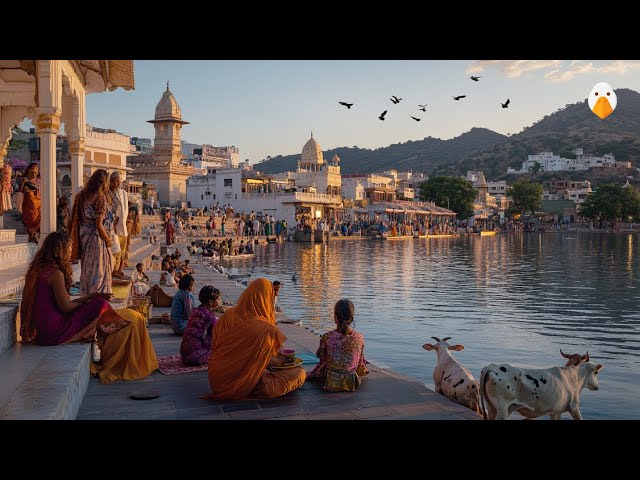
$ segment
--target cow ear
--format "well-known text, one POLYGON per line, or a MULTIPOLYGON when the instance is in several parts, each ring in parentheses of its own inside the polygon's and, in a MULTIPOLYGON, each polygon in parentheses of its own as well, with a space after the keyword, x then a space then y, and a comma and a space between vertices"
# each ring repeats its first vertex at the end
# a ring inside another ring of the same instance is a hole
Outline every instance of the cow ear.
POLYGON ((435 348, 435 346, 429 343, 427 343, 423 345, 422 348, 428 351, 434 350, 435 348))
POLYGON ((601 364, 597 364, 594 371, 597 372, 604 367, 603 366, 602 364, 601 364))
POLYGON ((460 344, 456 344, 456 345, 449 346, 449 350, 460 351, 464 349, 464 346, 460 344))

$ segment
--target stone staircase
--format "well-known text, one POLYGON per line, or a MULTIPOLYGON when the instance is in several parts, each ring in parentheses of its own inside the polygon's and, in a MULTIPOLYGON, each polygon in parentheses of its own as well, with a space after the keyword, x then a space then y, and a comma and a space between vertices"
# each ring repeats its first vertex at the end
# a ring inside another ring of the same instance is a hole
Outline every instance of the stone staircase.
MULTIPOLYGON (((36 245, 26 243, 26 239, 16 235, 14 231, 0 230, 0 419, 75 419, 89 383, 90 344, 74 344, 46 347, 17 342, 16 327, 16 315, 19 305, 27 268, 37 249, 36 245)), ((148 244, 148 239, 136 238, 131 242, 129 263, 134 267, 137 261, 150 266, 152 255, 159 253, 160 246, 148 244)), ((74 265, 74 279, 79 280, 80 265, 74 265)))

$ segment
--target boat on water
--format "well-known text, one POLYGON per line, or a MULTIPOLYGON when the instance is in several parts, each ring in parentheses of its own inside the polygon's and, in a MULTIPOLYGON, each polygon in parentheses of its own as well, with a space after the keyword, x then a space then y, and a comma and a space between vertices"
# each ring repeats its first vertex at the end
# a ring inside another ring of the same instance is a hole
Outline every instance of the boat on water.
POLYGON ((480 234, 482 236, 491 236, 496 235, 497 232, 495 231, 481 231, 480 234))

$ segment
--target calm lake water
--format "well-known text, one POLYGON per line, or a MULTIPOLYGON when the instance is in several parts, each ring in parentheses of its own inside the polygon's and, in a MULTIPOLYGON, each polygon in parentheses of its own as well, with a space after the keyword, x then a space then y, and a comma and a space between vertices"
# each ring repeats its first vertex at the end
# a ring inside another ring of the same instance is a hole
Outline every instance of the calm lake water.
MULTIPOLYGON (((476 237, 386 241, 338 241, 326 244, 284 243, 257 248, 258 264, 255 274, 283 282, 279 304, 289 317, 302 320, 304 325, 323 333, 334 328, 332 308, 339 298, 350 298, 355 306, 355 328, 364 334, 366 359, 419 379, 433 389, 432 373, 436 360, 436 353, 423 350, 421 346, 433 336, 452 336, 451 342, 464 344, 465 350, 454 354, 478 379, 482 368, 490 363, 509 363, 518 366, 543 368, 565 363, 558 350, 569 353, 589 351, 592 361, 603 364, 599 391, 582 390, 581 407, 584 419, 640 419, 640 302, 639 279, 640 255, 638 234, 558 233, 497 235, 493 237, 476 237), (296 284, 290 280, 294 270, 300 276, 296 284)), ((247 266, 235 261, 233 265, 243 272, 247 266)))

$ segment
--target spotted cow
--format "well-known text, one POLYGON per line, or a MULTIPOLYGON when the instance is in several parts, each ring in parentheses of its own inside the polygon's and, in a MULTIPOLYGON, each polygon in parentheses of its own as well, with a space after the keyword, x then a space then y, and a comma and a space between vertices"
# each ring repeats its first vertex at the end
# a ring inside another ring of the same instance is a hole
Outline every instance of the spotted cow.
POLYGON ((551 419, 558 420, 563 412, 568 412, 576 420, 582 419, 579 404, 581 390, 586 387, 592 390, 599 390, 597 375, 602 365, 586 362, 576 365, 543 369, 525 369, 506 364, 493 364, 483 367, 480 378, 480 395, 484 419, 506 419, 515 411, 528 418, 534 418, 550 414, 551 419))
POLYGON ((477 382, 469 371, 456 360, 449 351, 459 351, 463 350, 465 346, 459 344, 455 345, 450 345, 446 342, 452 337, 446 337, 441 340, 437 337, 430 337, 437 341, 435 344, 427 343, 422 346, 427 351, 435 350, 437 355, 437 362, 433 372, 433 378, 435 386, 437 392, 458 403, 465 406, 478 413, 481 413, 477 382))

